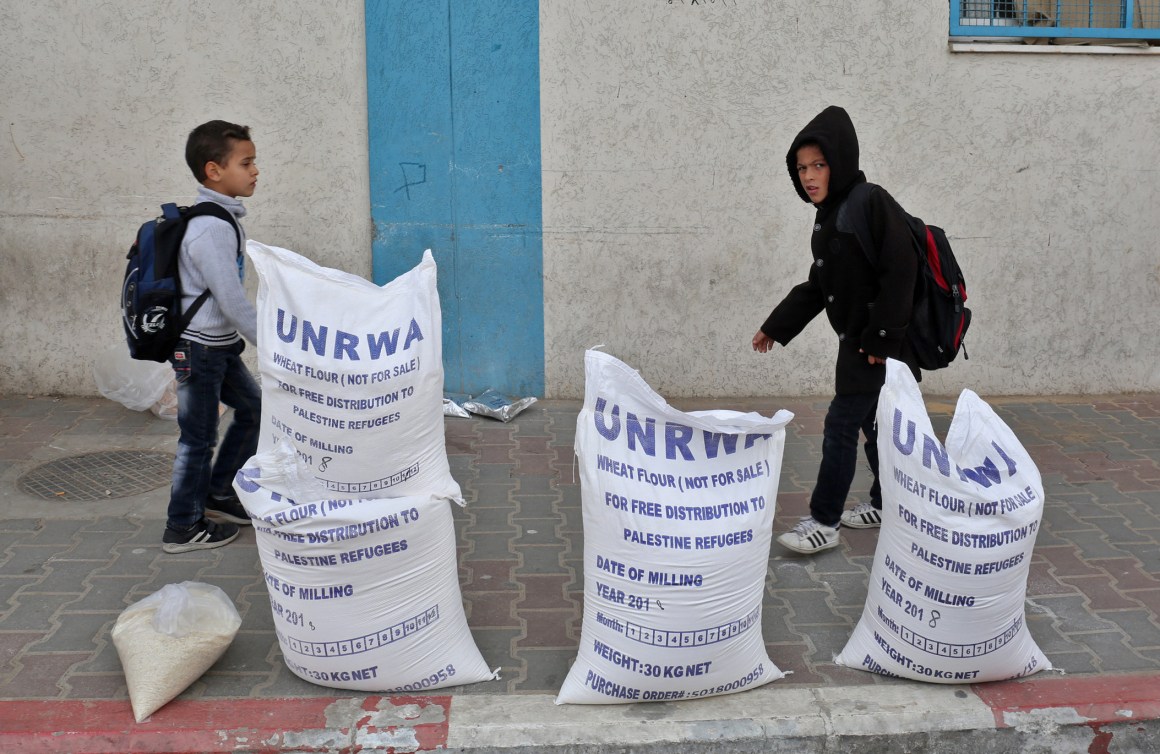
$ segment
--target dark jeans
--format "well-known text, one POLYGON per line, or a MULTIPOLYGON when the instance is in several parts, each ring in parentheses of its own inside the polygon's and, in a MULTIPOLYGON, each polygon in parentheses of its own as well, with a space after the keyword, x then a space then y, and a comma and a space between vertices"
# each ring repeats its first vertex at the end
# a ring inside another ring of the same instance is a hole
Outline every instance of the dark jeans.
POLYGON ((870 492, 870 502, 876 508, 881 508, 881 489, 878 477, 878 462, 876 416, 878 394, 836 395, 830 404, 824 423, 822 457, 817 480, 810 502, 810 511, 813 518, 823 524, 834 526, 840 521, 847 496, 856 471, 859 431, 866 437, 864 449, 874 480, 870 492))
POLYGON ((246 343, 239 341, 228 346, 211 347, 182 339, 170 361, 177 378, 179 440, 173 474, 167 525, 175 529, 185 529, 198 522, 203 516, 205 502, 210 494, 230 494, 235 474, 257 450, 261 412, 261 391, 240 357, 246 343), (219 402, 233 409, 233 416, 215 460, 219 419, 219 402))

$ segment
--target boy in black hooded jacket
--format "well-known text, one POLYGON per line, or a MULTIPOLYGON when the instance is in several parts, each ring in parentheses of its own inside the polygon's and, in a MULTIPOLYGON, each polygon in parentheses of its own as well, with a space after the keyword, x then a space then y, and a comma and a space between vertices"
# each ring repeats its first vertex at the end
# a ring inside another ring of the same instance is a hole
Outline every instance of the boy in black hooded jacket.
POLYGON ((753 349, 764 354, 776 344, 787 345, 815 316, 824 311, 838 338, 835 393, 825 418, 821 466, 810 502, 810 514, 776 541, 794 551, 807 554, 839 546, 839 527, 875 528, 881 525, 881 491, 878 476, 877 432, 875 422, 878 394, 885 380, 885 359, 901 359, 919 376, 912 352, 904 336, 909 322, 918 267, 904 212, 885 190, 876 186, 869 192, 868 207, 872 236, 877 247, 872 255, 861 249, 841 208, 852 187, 867 180, 858 167, 859 149, 854 125, 844 109, 832 105, 819 114, 796 136, 787 154, 787 166, 798 195, 817 207, 811 242, 813 260, 807 281, 794 287, 769 316, 753 338, 753 349), (869 500, 844 513, 845 500, 856 470, 859 430, 865 435, 865 452, 874 478, 869 500))

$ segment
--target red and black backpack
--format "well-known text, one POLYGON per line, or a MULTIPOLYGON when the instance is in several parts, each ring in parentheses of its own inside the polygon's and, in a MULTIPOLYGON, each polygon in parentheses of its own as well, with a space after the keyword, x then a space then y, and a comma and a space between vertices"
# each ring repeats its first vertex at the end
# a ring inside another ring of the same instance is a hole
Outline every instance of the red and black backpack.
MULTIPOLYGON (((971 322, 971 311, 965 305, 967 294, 964 277, 943 228, 930 225, 904 212, 910 228, 919 265, 912 313, 907 335, 919 367, 926 370, 940 369, 949 365, 962 350, 965 359, 970 358, 962 342, 971 322)), ((876 247, 872 237, 869 218, 869 195, 875 185, 863 182, 853 188, 839 209, 838 230, 853 233, 872 264, 876 264, 876 247)))

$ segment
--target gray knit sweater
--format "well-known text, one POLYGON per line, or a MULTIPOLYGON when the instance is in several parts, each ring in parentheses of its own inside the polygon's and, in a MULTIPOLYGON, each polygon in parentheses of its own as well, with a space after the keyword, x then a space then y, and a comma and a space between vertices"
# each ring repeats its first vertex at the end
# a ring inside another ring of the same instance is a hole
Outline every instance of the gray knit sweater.
MULTIPOLYGON (((246 297, 244 286, 244 257, 238 257, 238 237, 229 225, 216 217, 202 216, 193 218, 188 225, 179 255, 179 271, 183 286, 183 308, 188 309, 202 292, 208 289, 211 293, 191 321, 183 335, 187 339, 210 346, 229 345, 242 337, 256 345, 256 310, 246 297)), ((240 200, 199 186, 197 202, 212 201, 224 206, 234 217, 240 231, 243 247, 246 236, 239 219, 247 213, 240 200)))

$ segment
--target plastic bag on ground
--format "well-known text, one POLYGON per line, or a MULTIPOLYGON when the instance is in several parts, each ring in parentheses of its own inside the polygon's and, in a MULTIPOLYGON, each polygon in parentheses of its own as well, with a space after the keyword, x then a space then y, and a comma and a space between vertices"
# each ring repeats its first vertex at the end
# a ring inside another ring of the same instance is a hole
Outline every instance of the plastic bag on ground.
POLYGON ((178 416, 179 403, 177 393, 177 384, 175 379, 171 379, 168 384, 160 399, 150 406, 150 411, 159 418, 176 421, 178 416))
POLYGON ((863 614, 836 663, 881 674, 937 683, 972 683, 1021 677, 1052 667, 1028 631, 1025 618, 1025 597, 1032 552, 1043 510, 1043 486, 1037 467, 1012 431, 978 395, 968 389, 961 393, 944 445, 935 436, 919 388, 907 366, 890 359, 877 413, 880 474, 883 500, 882 521, 863 614))
POLYGON ((478 396, 462 401, 462 407, 468 412, 497 419, 506 423, 538 400, 534 397, 527 397, 517 400, 513 400, 499 392, 489 388, 478 396))
POLYGON ((752 689, 784 676, 766 653, 761 618, 776 498, 789 411, 780 411, 773 417, 730 411, 682 412, 670 406, 630 367, 610 355, 590 350, 586 355, 585 403, 577 418, 576 449, 581 475, 584 537, 584 611, 579 651, 555 702, 597 704, 691 699, 752 689))
POLYGON ((131 410, 142 411, 149 409, 161 400, 174 377, 170 364, 132 359, 124 342, 107 348, 96 356, 92 368, 92 373, 97 390, 102 396, 120 403, 131 410))
POLYGON ((443 401, 443 415, 458 418, 470 418, 471 414, 467 411, 455 400, 444 396, 443 401))
POLYGON ((241 625, 241 619, 234 604, 220 588, 204 583, 189 581, 168 585, 125 609, 114 624, 111 636, 124 670, 135 721, 141 722, 180 694, 207 671, 228 649, 241 625))

